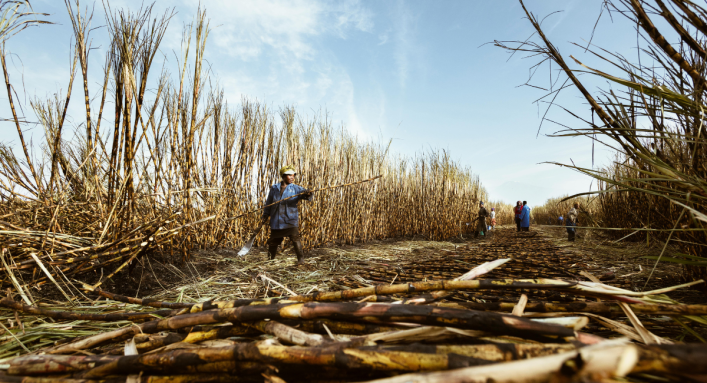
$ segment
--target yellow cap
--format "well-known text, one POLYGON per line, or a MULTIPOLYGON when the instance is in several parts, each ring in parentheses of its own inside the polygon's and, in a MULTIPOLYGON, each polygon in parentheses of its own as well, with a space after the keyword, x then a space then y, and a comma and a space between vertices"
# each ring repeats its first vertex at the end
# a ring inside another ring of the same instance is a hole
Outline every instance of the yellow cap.
POLYGON ((296 174, 296 171, 294 167, 290 165, 289 165, 282 167, 280 170, 280 175, 287 175, 292 174, 292 175, 296 174))

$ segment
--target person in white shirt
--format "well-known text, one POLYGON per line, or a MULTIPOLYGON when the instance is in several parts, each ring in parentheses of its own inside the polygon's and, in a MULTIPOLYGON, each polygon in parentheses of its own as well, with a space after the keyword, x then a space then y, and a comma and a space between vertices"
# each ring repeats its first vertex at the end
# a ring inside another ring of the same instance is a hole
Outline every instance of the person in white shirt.
POLYGON ((567 217, 566 228, 568 235, 568 241, 574 242, 576 238, 576 231, 575 226, 578 226, 579 207, 580 207, 579 203, 574 203, 572 209, 568 212, 567 217))
POLYGON ((495 229, 496 224, 496 220, 495 215, 496 215, 495 208, 492 208, 491 211, 490 215, 491 221, 491 225, 489 226, 489 230, 495 229))

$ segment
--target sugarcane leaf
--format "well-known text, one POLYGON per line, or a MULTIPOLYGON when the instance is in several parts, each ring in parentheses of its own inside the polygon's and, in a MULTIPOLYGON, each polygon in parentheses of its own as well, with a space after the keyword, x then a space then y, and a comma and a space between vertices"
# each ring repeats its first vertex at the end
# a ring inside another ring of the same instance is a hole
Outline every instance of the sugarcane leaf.
MULTIPOLYGON (((698 266, 702 266, 707 267, 707 262, 702 262, 692 261, 676 258, 663 256, 659 260, 666 262, 682 264, 689 265, 698 266)), ((640 258, 646 259, 655 260, 659 259, 659 257, 657 256, 644 256, 640 258)))
POLYGON ((701 257, 687 254, 681 253, 675 253, 675 255, 677 255, 688 258, 693 259, 700 261, 704 261, 707 262, 707 257, 701 257))

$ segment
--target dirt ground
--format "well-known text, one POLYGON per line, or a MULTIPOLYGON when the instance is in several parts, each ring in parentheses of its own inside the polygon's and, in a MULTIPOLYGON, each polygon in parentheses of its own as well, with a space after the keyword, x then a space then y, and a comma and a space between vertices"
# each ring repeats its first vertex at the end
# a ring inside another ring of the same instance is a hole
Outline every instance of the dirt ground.
MULTIPOLYGON (((516 233, 514 228, 498 227, 489 235, 477 238, 466 236, 446 241, 430 241, 420 238, 374 241, 358 245, 310 249, 304 265, 297 265, 291 248, 280 252, 276 260, 268 261, 265 248, 254 248, 243 258, 237 256, 237 249, 202 250, 193 254, 190 261, 176 266, 160 256, 145 257, 130 274, 120 274, 105 286, 107 290, 131 296, 201 301, 206 299, 249 298, 286 294, 288 290, 300 294, 316 291, 331 291, 377 284, 454 278, 487 261, 502 258, 513 258, 511 262, 488 274, 483 278, 556 278, 570 280, 589 280, 587 273, 610 285, 637 291, 655 289, 685 283, 681 278, 682 266, 660 262, 648 284, 645 283, 655 262, 640 257, 648 255, 659 255, 662 248, 646 246, 645 242, 616 242, 605 237, 598 232, 580 231, 576 243, 567 242, 564 228, 534 225, 529 233, 516 233)), ((517 301, 518 292, 487 291, 470 293, 464 298, 474 297, 486 301, 517 301)), ((706 303, 707 298, 701 290, 694 288, 671 292, 670 297, 684 303, 706 303)), ((565 301, 569 299, 555 296, 551 301, 565 301)), ((539 300, 549 299, 547 294, 535 296, 539 300)))
MULTIPOLYGON (((286 249, 273 261, 268 260, 264 248, 254 248, 246 257, 237 257, 237 249, 204 250, 193 253, 189 262, 172 265, 169 257, 155 254, 142 258, 132 272, 122 271, 101 287, 106 290, 124 295, 176 302, 197 302, 311 293, 317 291, 332 291, 384 284, 453 279, 486 262, 501 259, 511 260, 477 279, 526 279, 549 278, 571 281, 585 281, 595 278, 609 285, 635 291, 642 290, 655 262, 640 257, 660 254, 661 248, 645 246, 645 242, 615 242, 596 232, 581 231, 575 243, 566 242, 564 229, 535 225, 528 233, 516 233, 514 228, 499 227, 488 235, 477 238, 466 236, 444 241, 431 241, 421 238, 390 239, 351 246, 334 246, 309 250, 305 265, 297 265, 292 249, 286 249)), ((0 345, 0 362, 23 352, 14 337, 18 337, 29 350, 37 350, 60 341, 131 325, 126 321, 97 323, 93 322, 47 321, 39 316, 25 316, 21 325, 11 310, 0 310, 0 320, 10 329, 23 329, 0 345)), ((50 309, 93 313, 149 311, 153 308, 107 300, 81 289, 81 282, 94 283, 102 277, 99 271, 77 277, 73 285, 67 284, 68 294, 73 296, 70 306, 64 297, 47 285, 40 291, 32 291, 37 305, 50 309)), ((454 292, 439 303, 478 305, 496 307, 495 303, 517 303, 522 293, 528 295, 529 303, 578 303, 596 301, 596 299, 562 291, 505 289, 501 290, 468 290, 454 292)), ((707 338, 707 327, 688 318, 680 322, 665 316, 639 315, 644 325, 654 334, 675 341, 696 342, 707 338)), ((645 289, 651 290, 683 283, 680 265, 660 263, 645 289)), ((683 304, 706 304, 705 290, 692 287, 675 290, 666 295, 683 304)), ((582 331, 609 338, 622 336, 599 321, 593 319, 582 331)), ((630 322, 618 312, 610 318, 630 327, 630 322)), ((391 296, 395 301, 403 297, 391 296)))

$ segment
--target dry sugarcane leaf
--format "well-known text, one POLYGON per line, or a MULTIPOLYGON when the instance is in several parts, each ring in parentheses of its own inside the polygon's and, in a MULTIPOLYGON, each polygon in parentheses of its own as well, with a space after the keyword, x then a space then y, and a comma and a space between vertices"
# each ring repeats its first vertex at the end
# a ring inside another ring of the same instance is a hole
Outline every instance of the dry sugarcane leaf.
POLYGON ((52 275, 46 268, 45 266, 37 256, 35 253, 30 253, 30 255, 45 274, 54 284, 57 288, 64 296, 69 304, 71 305, 73 304, 72 300, 59 284, 57 282, 52 275))
POLYGON ((0 252, 0 258, 2 261, 3 265, 15 288, 20 295, 26 303, 28 305, 33 305, 32 301, 21 286, 16 278, 14 274, 10 269, 5 259, 5 254, 9 252, 4 247, 0 252))
POLYGON ((635 314, 627 304, 623 302, 619 302, 620 306, 624 311, 639 335, 642 337, 643 343, 647 344, 651 344, 655 343, 660 344, 671 344, 672 342, 666 339, 657 336, 646 329, 635 314))

